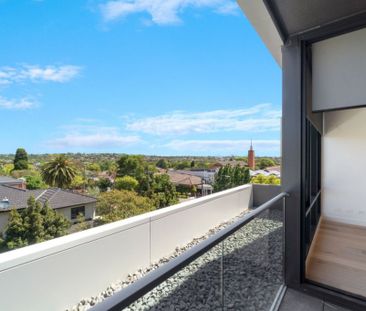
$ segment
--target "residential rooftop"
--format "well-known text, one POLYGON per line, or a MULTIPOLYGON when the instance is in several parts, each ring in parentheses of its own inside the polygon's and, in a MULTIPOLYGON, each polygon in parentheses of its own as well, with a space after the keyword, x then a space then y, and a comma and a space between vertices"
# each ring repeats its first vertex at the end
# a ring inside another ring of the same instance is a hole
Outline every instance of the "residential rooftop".
POLYGON ((51 188, 44 190, 28 190, 20 189, 9 186, 4 185, 0 185, 0 200, 8 200, 9 204, 7 208, 1 208, 0 212, 7 211, 13 208, 20 209, 26 208, 28 199, 32 196, 39 202, 43 203, 44 205, 47 201, 51 208, 55 209, 79 205, 82 204, 93 203, 97 201, 94 197, 76 193, 58 188, 51 188))

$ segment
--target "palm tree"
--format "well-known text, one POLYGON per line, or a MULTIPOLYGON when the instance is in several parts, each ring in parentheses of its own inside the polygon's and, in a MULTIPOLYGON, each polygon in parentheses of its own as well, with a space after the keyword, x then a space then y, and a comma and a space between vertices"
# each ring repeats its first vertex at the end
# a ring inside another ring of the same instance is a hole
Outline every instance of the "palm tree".
POLYGON ((71 161, 64 155, 60 155, 50 162, 45 165, 42 170, 42 177, 45 182, 52 187, 65 188, 69 187, 77 173, 71 161))

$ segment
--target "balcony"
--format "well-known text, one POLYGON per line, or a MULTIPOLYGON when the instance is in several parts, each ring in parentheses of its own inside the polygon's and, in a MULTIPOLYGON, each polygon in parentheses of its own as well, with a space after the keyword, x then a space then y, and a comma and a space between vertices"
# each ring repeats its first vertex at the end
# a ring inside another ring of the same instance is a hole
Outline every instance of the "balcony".
MULTIPOLYGON (((124 303, 131 301, 130 310, 155 307, 162 310, 173 306, 175 310, 211 308, 226 306, 228 310, 250 305, 253 310, 266 310, 271 307, 283 283, 282 276, 282 204, 279 195, 280 188, 275 186, 244 185, 239 187, 149 213, 2 254, 0 260, 2 303, 3 310, 25 310, 30 305, 37 310, 61 310, 70 309, 84 299, 90 302, 89 297, 97 297, 92 304, 107 296, 113 295, 94 307, 99 310, 106 309, 106 305, 133 291, 143 284, 145 295, 133 300, 131 295, 124 303), (114 294, 110 284, 122 284, 137 271, 151 267, 152 272, 143 275, 135 282, 114 294), (277 199, 264 203, 277 195, 277 199), (175 255, 177 246, 181 251, 175 255), (21 291, 23 299, 18 299, 21 291)), ((80 305, 81 310, 91 305, 80 305)))

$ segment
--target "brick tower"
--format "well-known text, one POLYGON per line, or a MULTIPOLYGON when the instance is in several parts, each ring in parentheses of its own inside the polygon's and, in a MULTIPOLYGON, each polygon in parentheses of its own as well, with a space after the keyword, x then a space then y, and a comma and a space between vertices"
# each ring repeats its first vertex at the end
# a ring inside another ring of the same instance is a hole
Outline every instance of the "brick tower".
POLYGON ((255 153, 253 149, 252 140, 251 142, 250 149, 248 151, 248 167, 251 169, 255 169, 255 153))

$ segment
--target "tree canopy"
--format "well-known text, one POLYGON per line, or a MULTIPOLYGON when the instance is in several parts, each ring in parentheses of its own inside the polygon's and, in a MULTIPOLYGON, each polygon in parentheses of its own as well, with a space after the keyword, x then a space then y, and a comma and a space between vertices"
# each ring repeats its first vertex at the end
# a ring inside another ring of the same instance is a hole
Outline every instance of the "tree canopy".
POLYGON ((215 176, 214 191, 216 192, 228 189, 245 184, 250 183, 250 173, 248 168, 237 165, 238 166, 232 167, 229 163, 223 167, 220 168, 218 172, 215 176))
POLYGON ((130 217, 154 210, 155 208, 152 200, 146 197, 139 196, 139 195, 132 191, 122 190, 123 191, 115 190, 111 190, 113 191, 103 193, 100 195, 99 200, 97 204, 97 213, 101 219, 101 223, 107 223, 112 222, 130 217))
POLYGON ((14 170, 27 170, 28 168, 28 155, 25 149, 23 148, 18 148, 16 151, 16 152, 14 160, 14 170))
POLYGON ((10 213, 8 224, 4 233, 3 245, 8 249, 13 249, 59 237, 66 234, 70 224, 66 218, 60 214, 57 213, 46 204, 43 206, 32 197, 29 197, 27 207, 23 210, 12 209, 10 213))
POLYGON ((121 177, 117 177, 114 185, 115 189, 120 190, 128 190, 133 191, 137 189, 139 184, 139 183, 134 177, 126 175, 126 176, 121 177))
POLYGON ((68 188, 71 184, 74 178, 77 174, 76 170, 72 162, 64 155, 59 155, 53 160, 45 164, 42 170, 42 178, 50 187, 68 188))
POLYGON ((46 189, 47 187, 47 186, 39 175, 34 175, 36 176, 26 176, 26 183, 27 189, 31 190, 42 189, 46 189))
POLYGON ((260 169, 264 169, 268 167, 275 166, 276 164, 273 159, 267 158, 261 158, 257 163, 257 164, 260 169))

